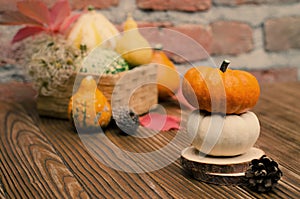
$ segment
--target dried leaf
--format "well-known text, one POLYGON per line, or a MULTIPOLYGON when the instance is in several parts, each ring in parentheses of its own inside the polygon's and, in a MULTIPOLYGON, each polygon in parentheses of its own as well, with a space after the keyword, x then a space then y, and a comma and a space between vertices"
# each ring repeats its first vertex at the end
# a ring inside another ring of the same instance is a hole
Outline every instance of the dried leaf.
POLYGON ((40 1, 19 1, 21 2, 17 2, 17 7, 20 12, 26 16, 37 21, 38 22, 44 24, 50 24, 51 19, 50 17, 50 13, 46 4, 40 1))
POLYGON ((32 25, 43 26, 40 23, 24 15, 17 11, 5 11, 4 13, 0 15, 0 24, 3 25, 32 25))
POLYGON ((174 116, 167 115, 156 113, 152 113, 150 112, 144 116, 140 117, 140 124, 145 127, 154 130, 165 131, 172 130, 170 129, 178 130, 180 126, 180 119, 174 116))
POLYGON ((45 30, 43 29, 45 28, 39 27, 32 27, 29 26, 22 28, 18 31, 14 37, 12 43, 17 42, 30 36, 32 36, 37 34, 45 30))
POLYGON ((60 26, 58 31, 60 32, 64 32, 69 28, 71 24, 77 20, 80 16, 82 14, 77 13, 79 14, 70 15, 72 16, 67 17, 64 21, 60 26))
POLYGON ((71 13, 71 9, 69 3, 69 1, 65 0, 58 0, 50 10, 51 22, 51 27, 56 30, 59 30, 59 27, 64 21, 71 13))

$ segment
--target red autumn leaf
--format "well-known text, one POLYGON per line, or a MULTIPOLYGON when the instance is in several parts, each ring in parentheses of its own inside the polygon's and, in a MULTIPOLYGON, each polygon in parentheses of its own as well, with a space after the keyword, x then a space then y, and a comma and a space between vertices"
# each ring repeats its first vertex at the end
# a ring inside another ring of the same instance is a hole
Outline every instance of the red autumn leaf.
POLYGON ((18 12, 8 12, 3 14, 5 15, 0 15, 0 24, 11 25, 22 25, 29 26, 20 30, 14 37, 13 42, 19 41, 31 35, 34 35, 40 32, 44 31, 48 33, 64 33, 67 29, 81 14, 76 14, 71 17, 71 9, 68 0, 58 0, 51 9, 48 9, 47 5, 43 2, 39 0, 27 0, 25 1, 21 1, 17 3, 18 12))
POLYGON ((154 130, 165 131, 172 130, 170 129, 178 130, 180 126, 180 119, 174 116, 167 115, 156 113, 151 113, 151 112, 147 114, 146 115, 139 118, 140 122, 141 125, 145 127, 154 130))
POLYGON ((5 11, 4 13, 0 15, 0 24, 7 25, 41 25, 40 23, 24 15, 17 11, 5 11))
POLYGON ((51 22, 50 24, 52 29, 57 30, 59 30, 59 27, 70 14, 71 13, 71 9, 68 1, 66 0, 58 0, 50 10, 51 22))
POLYGON ((78 13, 78 14, 73 15, 66 18, 62 24, 60 26, 58 31, 61 32, 63 32, 67 30, 69 26, 79 18, 81 14, 78 13))
POLYGON ((18 31, 14 37, 12 43, 17 42, 30 36, 35 35, 45 30, 43 29, 45 28, 35 26, 33 27, 28 26, 23 28, 22 28, 18 31))
POLYGON ((46 4, 40 1, 19 1, 21 2, 17 2, 17 7, 20 12, 26 16, 37 21, 38 22, 44 24, 50 24, 51 19, 50 17, 50 13, 46 4))

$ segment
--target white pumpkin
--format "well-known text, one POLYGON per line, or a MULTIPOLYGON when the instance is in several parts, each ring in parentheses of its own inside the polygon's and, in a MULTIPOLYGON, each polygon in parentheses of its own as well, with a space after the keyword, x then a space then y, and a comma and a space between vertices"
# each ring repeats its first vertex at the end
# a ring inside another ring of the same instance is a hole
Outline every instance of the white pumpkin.
POLYGON ((119 35, 119 31, 116 28, 105 16, 95 10, 91 10, 86 13, 82 14, 69 32, 67 40, 72 44, 78 48, 82 45, 86 45, 87 49, 90 50, 97 46, 103 42, 105 42, 104 46, 109 48, 114 49, 116 44, 116 39, 115 37, 119 35))
POLYGON ((260 126, 259 121, 257 117, 254 113, 249 111, 240 115, 226 115, 225 118, 218 114, 210 114, 206 115, 197 111, 191 113, 188 119, 188 123, 187 128, 188 132, 195 135, 192 145, 197 149, 202 152, 209 155, 216 156, 233 156, 242 154, 248 151, 254 145, 258 138, 260 133, 260 126))

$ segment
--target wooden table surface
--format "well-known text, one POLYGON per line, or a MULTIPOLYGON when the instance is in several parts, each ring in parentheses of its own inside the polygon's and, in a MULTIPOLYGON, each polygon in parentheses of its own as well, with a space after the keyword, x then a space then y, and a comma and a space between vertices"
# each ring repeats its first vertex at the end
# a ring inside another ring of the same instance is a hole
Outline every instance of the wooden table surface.
MULTIPOLYGON (((144 173, 128 173, 110 168, 97 159, 85 146, 68 121, 42 117, 38 117, 32 98, 33 93, 28 86, 21 86, 17 84, 0 85, 0 198, 300 198, 300 169, 299 165, 300 137, 300 82, 286 83, 263 85, 260 100, 253 111, 257 114, 261 124, 261 134, 255 146, 263 150, 266 154, 278 162, 283 173, 283 177, 271 192, 263 194, 259 194, 241 186, 220 186, 204 183, 193 179, 183 170, 179 159, 167 166, 155 171, 144 173)), ((105 135, 116 145, 121 148, 132 152, 145 153, 159 149, 169 143, 176 134, 176 131, 161 132, 150 138, 144 139, 121 135, 116 127, 112 126, 106 130, 105 135)), ((181 114, 175 103, 166 104, 169 114, 176 115, 181 114)), ((105 145, 94 146, 96 151, 108 153, 108 160, 112 151, 105 145)), ((146 129, 144 133, 150 133, 146 129)), ((91 144, 96 144, 91 140, 91 144)))

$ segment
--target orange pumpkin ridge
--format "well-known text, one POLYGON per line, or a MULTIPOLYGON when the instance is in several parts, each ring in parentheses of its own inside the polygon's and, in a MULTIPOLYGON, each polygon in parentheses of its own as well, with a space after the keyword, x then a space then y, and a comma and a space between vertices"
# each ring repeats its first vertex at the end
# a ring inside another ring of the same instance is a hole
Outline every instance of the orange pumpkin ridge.
POLYGON ((225 112, 224 107, 226 102, 226 114, 240 114, 245 112, 253 108, 256 104, 259 98, 260 92, 259 85, 257 79, 253 75, 246 71, 225 69, 223 73, 220 69, 203 66, 201 67, 195 67, 188 70, 184 77, 185 79, 183 82, 183 94, 191 105, 197 108, 205 110, 211 112, 225 112), (197 102, 193 101, 193 95, 196 95, 197 102), (214 103, 212 106, 212 102, 214 103))

